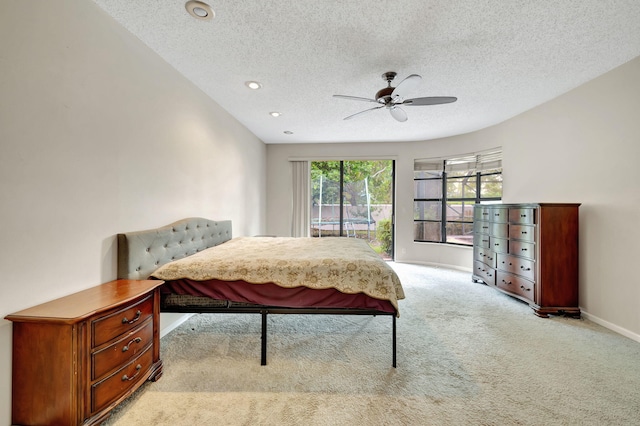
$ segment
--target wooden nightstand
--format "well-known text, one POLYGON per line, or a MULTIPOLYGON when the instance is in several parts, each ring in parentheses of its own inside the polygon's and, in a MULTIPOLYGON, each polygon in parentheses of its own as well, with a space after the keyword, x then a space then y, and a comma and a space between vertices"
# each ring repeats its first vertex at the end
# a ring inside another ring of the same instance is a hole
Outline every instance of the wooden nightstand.
POLYGON ((111 410, 148 380, 156 380, 162 375, 162 362, 159 357, 159 287, 164 282, 157 280, 116 280, 9 315, 4 318, 13 322, 12 424, 25 425, 45 424, 68 425, 97 425, 107 418, 111 410))

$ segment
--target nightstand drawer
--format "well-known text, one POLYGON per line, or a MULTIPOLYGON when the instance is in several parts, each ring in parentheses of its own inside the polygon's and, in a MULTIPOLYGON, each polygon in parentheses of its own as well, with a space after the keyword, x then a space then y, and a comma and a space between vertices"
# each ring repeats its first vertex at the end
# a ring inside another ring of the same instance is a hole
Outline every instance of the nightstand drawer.
POLYGON ((96 412, 126 393, 130 389, 139 382, 146 379, 151 366, 153 362, 153 352, 150 346, 148 349, 121 369, 101 381, 94 384, 91 389, 91 400, 92 404, 91 411, 96 412))
POLYGON ((127 306, 123 309, 121 309, 111 312, 104 316, 97 319, 91 323, 92 331, 92 346, 97 347, 118 336, 129 331, 153 315, 153 299, 151 295, 145 298, 127 306))
POLYGON ((142 352, 146 347, 152 343, 153 337, 153 323, 150 317, 144 324, 128 333, 112 344, 96 351, 92 355, 92 380, 98 379, 105 374, 121 366, 142 352))

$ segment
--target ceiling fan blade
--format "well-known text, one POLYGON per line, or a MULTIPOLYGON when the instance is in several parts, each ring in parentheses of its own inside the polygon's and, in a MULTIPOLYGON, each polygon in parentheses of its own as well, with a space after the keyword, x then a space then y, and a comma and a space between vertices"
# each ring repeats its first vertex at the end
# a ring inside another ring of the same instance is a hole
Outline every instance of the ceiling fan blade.
POLYGON ((384 107, 384 105, 382 105, 362 111, 346 117, 345 116, 344 120, 347 120, 359 115, 370 111, 379 109, 384 107))
POLYGON ((418 98, 408 99, 401 103, 400 104, 407 106, 415 106, 434 105, 450 103, 454 102, 458 99, 455 97, 424 97, 418 98))
POLYGON ((341 95, 333 95, 333 97, 345 99, 355 100, 362 101, 370 102, 374 102, 378 103, 378 101, 374 99, 358 97, 353 96, 341 95))
POLYGON ((402 109, 399 107, 395 106, 390 108, 389 109, 389 110, 391 114, 397 121, 401 122, 405 122, 408 118, 406 112, 402 109))
POLYGON ((400 82, 396 88, 393 91, 391 95, 392 99, 397 99, 400 101, 407 97, 418 85, 421 81, 422 77, 416 74, 412 74, 400 82))

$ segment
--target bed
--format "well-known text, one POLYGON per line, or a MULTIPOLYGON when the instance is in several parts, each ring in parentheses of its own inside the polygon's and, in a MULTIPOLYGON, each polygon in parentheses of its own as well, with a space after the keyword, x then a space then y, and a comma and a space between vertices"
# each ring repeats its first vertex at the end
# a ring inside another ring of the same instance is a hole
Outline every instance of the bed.
POLYGON ((232 237, 231 221, 216 221, 200 218, 188 218, 159 228, 118 234, 118 277, 129 279, 160 279, 166 281, 161 290, 161 312, 196 313, 253 313, 262 315, 261 365, 267 365, 267 315, 272 314, 309 314, 368 315, 390 317, 392 324, 392 365, 396 368, 396 319, 399 315, 398 301, 404 298, 402 286, 396 274, 364 241, 351 238, 232 237))

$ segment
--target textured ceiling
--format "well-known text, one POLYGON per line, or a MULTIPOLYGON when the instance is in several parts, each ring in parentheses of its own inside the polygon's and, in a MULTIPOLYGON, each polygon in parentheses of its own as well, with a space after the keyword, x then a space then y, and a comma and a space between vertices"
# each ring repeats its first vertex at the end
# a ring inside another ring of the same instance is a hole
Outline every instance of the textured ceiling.
POLYGON ((178 70, 266 143, 397 141, 425 140, 470 132, 497 124, 576 87, 640 55, 640 0, 395 0, 271 0, 267 1, 207 0, 215 12, 214 20, 198 21, 186 13, 184 0, 94 0, 100 7, 178 70), (399 73, 394 85, 412 73, 424 77, 410 97, 457 96, 458 102, 444 105, 404 107, 409 121, 396 122, 384 108, 344 121, 344 117, 374 106, 370 103, 333 98, 333 93, 371 98, 386 84, 380 76, 388 70, 399 73), (243 84, 250 79, 262 82, 263 88, 252 92, 243 84), (270 111, 279 111, 284 115, 273 119, 270 111))

